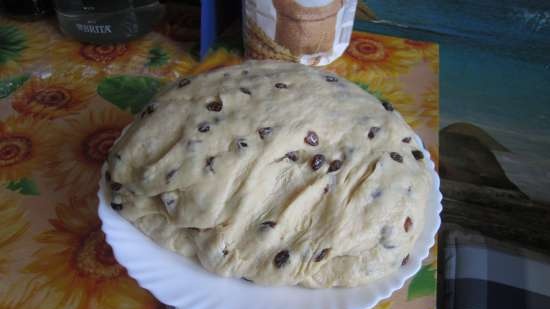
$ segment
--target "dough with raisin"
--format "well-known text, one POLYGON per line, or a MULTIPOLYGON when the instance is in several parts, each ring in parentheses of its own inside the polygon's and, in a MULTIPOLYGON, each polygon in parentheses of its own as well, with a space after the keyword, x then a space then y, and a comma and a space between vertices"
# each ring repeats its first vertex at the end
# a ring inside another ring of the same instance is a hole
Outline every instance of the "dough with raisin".
POLYGON ((297 64, 276 62, 249 62, 182 80, 158 96, 135 120, 112 148, 108 160, 109 183, 113 193, 112 207, 156 242, 183 255, 195 257, 205 269, 220 275, 247 279, 263 285, 299 285, 313 288, 358 286, 388 275, 406 263, 408 255, 422 229, 426 204, 431 184, 430 167, 411 129, 389 102, 382 102, 352 83, 326 72, 297 64))

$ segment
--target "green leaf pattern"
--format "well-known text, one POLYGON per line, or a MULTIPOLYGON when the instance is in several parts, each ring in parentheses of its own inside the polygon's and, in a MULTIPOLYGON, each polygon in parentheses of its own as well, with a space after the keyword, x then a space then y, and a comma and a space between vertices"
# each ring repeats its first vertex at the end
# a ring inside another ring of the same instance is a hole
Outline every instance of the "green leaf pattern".
POLYGON ((0 66, 6 63, 11 60, 17 59, 25 48, 27 48, 26 41, 26 34, 15 26, 8 25, 6 26, 0 26, 0 66))
POLYGON ((414 276, 409 286, 407 295, 407 299, 410 300, 421 297, 435 294, 436 290, 436 270, 434 266, 430 264, 422 266, 418 273, 414 276))
POLYGON ((163 48, 159 46, 154 46, 149 52, 149 58, 147 63, 146 66, 151 67, 160 67, 166 64, 170 61, 170 55, 163 48))
POLYGON ((144 76, 138 76, 121 75, 104 78, 97 87, 97 92, 102 98, 123 110, 128 110, 135 114, 141 111, 142 108, 151 100, 161 87, 163 83, 161 80, 155 78, 144 76))
POLYGON ((24 74, 26 75, 23 75, 7 78, 0 80, 0 99, 6 98, 18 88, 24 84, 28 79, 30 75, 24 74))
POLYGON ((35 196, 40 194, 38 187, 34 181, 32 179, 22 178, 22 179, 15 181, 10 181, 6 186, 6 188, 12 191, 17 192, 23 195, 33 195, 35 196))

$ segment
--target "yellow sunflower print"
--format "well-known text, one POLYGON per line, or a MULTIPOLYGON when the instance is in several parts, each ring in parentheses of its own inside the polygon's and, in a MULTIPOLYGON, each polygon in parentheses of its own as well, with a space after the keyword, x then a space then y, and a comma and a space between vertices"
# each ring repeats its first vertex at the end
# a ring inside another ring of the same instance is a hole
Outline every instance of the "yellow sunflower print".
POLYGON ((152 44, 151 40, 146 37, 140 39, 124 43, 100 45, 81 43, 70 40, 65 40, 57 42, 53 47, 55 51, 55 55, 53 61, 56 65, 65 64, 67 61, 100 71, 107 73, 118 73, 139 72, 148 59, 149 54, 152 44))
POLYGON ((70 197, 67 202, 58 204, 56 208, 56 218, 49 220, 53 228, 36 236, 35 240, 42 246, 33 254, 31 262, 23 269, 23 273, 30 276, 27 293, 28 297, 23 303, 21 308, 57 309, 62 308, 85 309, 90 308, 100 309, 117 308, 136 309, 163 308, 163 305, 153 298, 151 294, 139 287, 135 281, 127 275, 126 271, 115 259, 112 249, 105 241, 105 236, 100 228, 101 224, 97 214, 98 199, 95 195, 79 197, 70 197))
POLYGON ((36 121, 32 119, 19 116, 12 116, 0 122, 0 183, 7 181, 19 179, 28 176, 42 165, 44 157, 44 149, 50 135, 46 127, 46 123, 42 121, 36 121))
POLYGON ((421 58, 425 61, 429 63, 432 69, 435 73, 439 73, 439 51, 438 44, 429 42, 411 40, 405 39, 403 43, 413 51, 413 52, 418 53, 421 58))
POLYGON ((422 111, 422 115, 430 120, 426 123, 429 128, 437 130, 439 126, 439 84, 440 83, 436 82, 431 85, 428 88, 422 95, 422 106, 421 104, 422 111))
POLYGON ((439 164, 438 134, 436 133, 439 128, 439 84, 437 80, 423 92, 418 109, 421 115, 415 118, 412 123, 411 126, 420 128, 418 133, 423 134, 423 139, 426 144, 426 148, 430 153, 432 159, 436 166, 437 171, 439 164))
MULTIPOLYGON (((424 129, 422 130, 437 132, 439 125, 439 86, 437 82, 428 87, 422 94, 420 99, 418 103, 414 104, 414 117, 410 117, 407 119, 409 124, 416 129, 424 129)), ((410 109, 407 110, 411 113, 410 109)))
POLYGON ((239 64, 243 61, 239 55, 224 48, 220 48, 216 50, 209 53, 203 61, 197 66, 192 70, 191 74, 198 74, 214 70, 222 67, 239 64))
POLYGON ((384 300, 377 304, 373 309, 390 309, 392 306, 392 301, 388 300, 384 300))
POLYGON ((7 274, 7 265, 11 258, 9 254, 11 245, 22 236, 25 231, 29 228, 29 224, 25 217, 25 212, 20 207, 20 195, 0 187, 0 252, 3 252, 0 256, 0 279, 7 274))
POLYGON ((438 166, 438 142, 436 133, 438 128, 438 87, 437 83, 428 88, 419 101, 415 101, 410 95, 402 90, 398 83, 390 79, 373 79, 366 83, 360 82, 366 79, 360 74, 352 74, 350 80, 355 82, 361 87, 375 96, 380 100, 386 101, 392 104, 410 126, 422 137, 427 149, 431 153, 431 158, 438 166))
POLYGON ((3 294, 0 294, 0 309, 40 309, 38 308, 22 307, 22 302, 20 301, 16 302, 5 299, 10 296, 9 292, 7 292, 3 294))
POLYGON ((59 70, 60 73, 55 73, 45 78, 34 76, 15 92, 11 99, 12 108, 23 115, 39 118, 53 119, 73 114, 85 108, 89 102, 89 100, 95 93, 95 84, 89 80, 82 77, 82 72, 73 72, 63 73, 59 70))
POLYGON ((189 74, 193 68, 198 63, 188 53, 174 43, 161 38, 157 38, 149 51, 148 61, 145 64, 143 73, 147 75, 153 75, 171 80, 175 80, 189 74))
POLYGON ((413 98, 399 87, 398 83, 389 79, 384 80, 378 79, 371 79, 370 81, 366 78, 362 77, 362 74, 350 74, 350 80, 356 83, 362 88, 372 94, 380 100, 390 103, 401 113, 407 122, 411 121, 418 113, 413 103, 413 98))
POLYGON ((23 73, 26 68, 36 64, 38 60, 42 60, 44 56, 44 51, 49 49, 49 39, 50 34, 49 27, 41 22, 34 24, 10 21, 0 17, 0 78, 4 78, 10 75, 23 73))
POLYGON ((51 131, 54 137, 48 144, 45 150, 46 158, 44 175, 52 180, 56 190, 64 188, 71 188, 73 192, 83 192, 97 191, 97 186, 100 176, 100 169, 108 154, 111 147, 125 126, 129 124, 133 119, 132 115, 112 107, 99 110, 92 110, 83 113, 77 117, 65 119, 65 122, 54 127, 51 131))
POLYGON ((407 72, 411 67, 419 61, 419 54, 406 47, 402 39, 395 38, 361 32, 353 32, 351 38, 349 46, 341 57, 327 66, 326 69, 342 76, 346 77, 351 74, 361 71, 368 75, 369 79, 376 77, 385 78, 389 76, 395 76, 399 74, 407 72))
POLYGON ((436 266, 437 268, 437 259, 438 247, 437 236, 434 244, 430 249, 428 258, 422 263, 427 264, 428 264, 435 268, 436 266))

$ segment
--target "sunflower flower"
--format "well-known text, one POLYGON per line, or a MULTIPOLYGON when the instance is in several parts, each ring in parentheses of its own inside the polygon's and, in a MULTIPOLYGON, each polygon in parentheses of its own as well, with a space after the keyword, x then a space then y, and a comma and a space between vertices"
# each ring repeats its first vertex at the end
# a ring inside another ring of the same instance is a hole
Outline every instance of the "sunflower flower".
POLYGON ((48 26, 37 24, 33 26, 27 23, 22 23, 10 21, 0 18, 0 78, 4 78, 13 74, 23 73, 26 67, 30 65, 35 65, 37 60, 40 60, 44 55, 44 50, 48 49, 49 44, 48 37, 49 39, 48 26))
POLYGON ((44 159, 44 151, 46 143, 51 135, 45 128, 45 122, 19 116, 12 116, 0 122, 0 182, 13 180, 17 180, 30 175, 35 169, 41 166, 44 159))
POLYGON ((98 200, 95 195, 79 197, 70 197, 67 202, 58 204, 56 208, 56 218, 50 220, 51 228, 34 237, 40 246, 32 256, 32 261, 23 269, 23 273, 30 277, 26 284, 28 288, 27 297, 21 308, 36 308, 47 309, 70 308, 121 308, 134 309, 163 308, 163 305, 153 298, 151 294, 137 285, 136 281, 129 277, 125 269, 116 261, 111 247, 106 242, 97 213, 98 200))
POLYGON ((90 99, 95 93, 95 85, 88 79, 84 79, 81 72, 67 71, 67 73, 55 73, 44 78, 33 76, 14 93, 11 99, 11 104, 13 108, 22 115, 40 118, 52 119, 69 115, 74 114, 83 109, 88 105, 90 99))
POLYGON ((0 250, 2 254, 0 257, 0 279, 7 274, 7 265, 10 260, 10 251, 14 242, 18 240, 29 227, 29 224, 25 217, 25 213, 20 207, 20 195, 0 187, 0 250))
POLYGON ((353 32, 351 38, 349 46, 341 57, 326 67, 326 69, 342 76, 346 77, 351 74, 362 72, 368 75, 368 80, 376 77, 381 78, 385 78, 407 72, 411 67, 419 61, 419 55, 405 45, 403 39, 384 36, 361 32, 353 32))
POLYGON ((56 190, 67 187, 72 189, 72 192, 83 192, 96 191, 100 175, 100 169, 107 156, 109 150, 122 131, 133 119, 132 115, 112 107, 99 110, 92 110, 82 113, 77 117, 65 119, 64 123, 52 128, 52 135, 54 136, 45 148, 46 158, 44 175, 54 183, 56 190))

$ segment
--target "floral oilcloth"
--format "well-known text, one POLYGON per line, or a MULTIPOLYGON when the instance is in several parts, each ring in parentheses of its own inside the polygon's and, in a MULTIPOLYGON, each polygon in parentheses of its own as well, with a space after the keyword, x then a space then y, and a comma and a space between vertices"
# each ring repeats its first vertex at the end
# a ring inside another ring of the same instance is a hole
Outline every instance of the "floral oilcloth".
MULTIPOLYGON (((242 62, 241 51, 225 47, 217 47, 201 62, 192 56, 191 50, 159 33, 152 33, 141 39, 124 44, 99 46, 77 43, 61 36, 52 21, 42 21, 29 24, 0 19, 0 309, 112 309, 165 308, 149 292, 139 287, 116 260, 100 229, 96 196, 100 168, 111 146, 122 130, 161 87, 183 76, 242 62)), ((345 77, 382 99, 392 103, 421 136, 436 162, 438 157, 438 47, 434 44, 382 36, 356 31, 345 54, 325 69, 345 77)), ((420 271, 400 290, 379 304, 377 308, 435 309, 436 251, 434 247, 420 271)))

